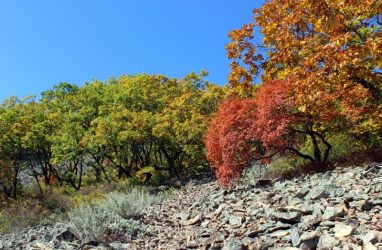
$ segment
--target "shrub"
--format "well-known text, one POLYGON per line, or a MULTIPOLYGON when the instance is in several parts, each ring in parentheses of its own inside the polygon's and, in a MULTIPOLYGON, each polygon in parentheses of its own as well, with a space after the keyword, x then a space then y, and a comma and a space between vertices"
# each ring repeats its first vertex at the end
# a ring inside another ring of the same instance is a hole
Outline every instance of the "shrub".
POLYGON ((126 193, 118 192, 113 192, 107 195, 104 202, 110 209, 114 210, 117 214, 123 218, 135 218, 139 216, 145 208, 153 204, 160 202, 161 198, 155 195, 151 195, 144 189, 133 188, 130 192, 126 193))
POLYGON ((69 213, 70 226, 78 236, 86 240, 94 240, 101 241, 103 236, 108 233, 112 233, 116 234, 123 233, 127 233, 133 235, 146 232, 145 227, 140 224, 134 219, 141 215, 145 208, 155 203, 161 201, 159 197, 149 194, 146 190, 134 188, 129 193, 113 192, 105 196, 104 200, 99 204, 95 206, 88 205, 84 205, 74 210, 69 213))
POLYGON ((48 210, 43 207, 36 201, 27 200, 23 202, 19 202, 12 204, 7 208, 3 209, 0 213, 0 233, 7 233, 28 227, 31 227, 39 225, 40 221, 48 215, 48 210))
POLYGON ((70 204, 68 197, 52 189, 47 189, 41 198, 41 205, 50 211, 59 214, 67 212, 68 208, 69 208, 70 204))
POLYGON ((128 220, 121 217, 108 207, 108 204, 103 203, 98 206, 85 205, 78 208, 74 211, 69 213, 69 217, 70 221, 69 225, 72 230, 80 237, 85 240, 95 240, 100 241, 105 234, 109 232, 116 233, 125 232, 134 235, 144 230, 140 224, 133 220, 128 220))

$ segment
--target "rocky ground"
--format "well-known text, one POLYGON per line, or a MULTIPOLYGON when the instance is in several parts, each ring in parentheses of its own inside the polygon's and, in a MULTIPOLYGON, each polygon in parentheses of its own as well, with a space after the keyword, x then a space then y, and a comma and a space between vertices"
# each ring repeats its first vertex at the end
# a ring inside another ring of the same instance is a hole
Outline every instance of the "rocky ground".
POLYGON ((315 174, 289 180, 281 180, 270 183, 266 181, 237 185, 232 191, 219 188, 214 180, 204 180, 192 181, 177 191, 175 195, 161 204, 149 208, 141 219, 142 223, 146 224, 152 234, 132 239, 128 236, 122 241, 97 246, 83 245, 63 224, 51 227, 28 229, 18 233, 0 236, 0 249, 130 249, 224 249, 228 250, 255 249, 382 249, 382 164, 371 164, 365 167, 347 168, 338 168, 329 172, 315 174))

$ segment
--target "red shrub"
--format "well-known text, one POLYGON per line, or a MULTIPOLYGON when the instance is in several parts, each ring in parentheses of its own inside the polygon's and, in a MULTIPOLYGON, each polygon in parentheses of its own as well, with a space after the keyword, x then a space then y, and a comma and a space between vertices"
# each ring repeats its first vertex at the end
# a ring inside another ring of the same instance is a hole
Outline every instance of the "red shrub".
POLYGON ((207 157, 215 171, 219 182, 222 186, 227 186, 231 180, 239 177, 244 169, 248 164, 251 158, 251 148, 254 141, 256 141, 254 137, 254 122, 256 121, 257 111, 254 99, 245 99, 233 98, 221 105, 213 120, 210 122, 208 131, 205 140, 207 151, 207 157))

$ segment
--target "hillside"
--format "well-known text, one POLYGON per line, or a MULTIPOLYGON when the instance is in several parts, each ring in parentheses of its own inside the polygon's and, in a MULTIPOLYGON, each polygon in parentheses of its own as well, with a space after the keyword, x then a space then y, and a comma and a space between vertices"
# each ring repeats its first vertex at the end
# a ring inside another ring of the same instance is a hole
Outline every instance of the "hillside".
POLYGON ((97 246, 97 242, 90 242, 86 245, 67 229, 64 224, 58 224, 52 227, 26 229, 21 232, 2 236, 0 238, 0 249, 75 249, 79 247, 87 249, 245 249, 382 249, 382 165, 374 163, 364 167, 346 168, 337 168, 330 172, 314 174, 289 180, 278 180, 268 185, 255 185, 255 180, 248 180, 229 190, 221 189, 213 179, 192 180, 160 204, 149 207, 139 220, 148 227, 149 235, 138 237, 123 236, 118 238, 106 237, 110 243, 103 243, 97 246))

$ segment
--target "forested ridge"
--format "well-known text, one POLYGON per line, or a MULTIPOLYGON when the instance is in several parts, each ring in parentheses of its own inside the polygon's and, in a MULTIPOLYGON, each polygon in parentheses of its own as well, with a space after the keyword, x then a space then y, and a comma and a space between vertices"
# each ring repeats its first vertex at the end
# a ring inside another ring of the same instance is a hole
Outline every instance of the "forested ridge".
MULTIPOLYGON (((323 230, 334 230, 334 220, 340 220, 348 226, 363 220, 372 221, 380 219, 380 163, 382 158, 382 2, 377 0, 354 1, 271 0, 253 11, 253 21, 229 32, 229 42, 226 46, 227 56, 231 63, 226 85, 207 82, 207 72, 191 73, 181 78, 144 74, 113 77, 106 81, 93 81, 80 86, 68 83, 60 83, 36 97, 6 99, 0 105, 0 232, 8 232, 43 223, 51 224, 65 220, 71 229, 70 237, 77 240, 76 247, 89 241, 107 245, 113 240, 130 240, 152 234, 145 227, 151 225, 157 211, 151 209, 162 202, 174 213, 171 200, 177 192, 172 187, 180 188, 188 181, 196 183, 214 173, 219 187, 208 184, 212 205, 202 202, 188 209, 195 211, 197 206, 211 210, 218 209, 223 224, 238 224, 251 221, 252 211, 244 211, 235 197, 224 197, 230 192, 246 192, 245 198, 252 197, 251 185, 259 189, 266 185, 265 194, 255 193, 265 202, 272 202, 278 206, 274 212, 301 213, 294 219, 279 218, 280 224, 254 230, 248 224, 244 224, 252 238, 281 230, 292 229, 280 237, 308 230, 315 248, 323 230), (340 192, 328 191, 333 183, 344 186, 347 177, 359 192, 349 197, 340 192), (234 199, 239 205, 230 205, 230 212, 247 214, 236 221, 227 216, 219 204, 234 199), (291 185, 290 192, 306 189, 302 197, 282 197, 286 185, 291 185), (242 176, 253 170, 257 173, 253 183, 242 186, 242 176), (315 198, 309 196, 322 177, 327 183, 315 198), (298 223, 297 229, 291 226, 299 222, 302 216, 316 221, 305 228, 298 223), (282 181, 312 173, 308 191, 302 183, 304 178, 282 181), (375 185, 365 191, 353 180, 354 176, 362 179, 362 183, 375 185), (343 168, 366 164, 367 169, 358 168, 347 173, 343 168), (332 212, 337 211, 335 215, 322 219, 327 208, 332 212), (263 37, 261 43, 255 35, 255 29, 259 29, 263 37), (273 186, 278 191, 276 198, 271 200, 273 186), (352 216, 363 211, 369 211, 361 218, 352 216), (313 201, 322 202, 312 209, 313 201), (221 192, 215 197, 213 190, 221 192), (341 204, 340 214, 336 209, 341 204)), ((214 220, 198 210, 198 215, 193 218, 177 213, 173 215, 188 225, 174 223, 163 217, 158 217, 170 226, 190 226, 200 223, 204 229, 210 222, 220 231, 214 220), (200 221, 207 219, 206 226, 200 221)), ((260 213, 259 221, 266 219, 278 221, 263 210, 271 208, 261 203, 256 205, 256 214, 260 213)), ((282 238, 271 246, 293 245, 300 246, 304 240, 292 244, 293 238, 282 238)), ((203 245, 198 242, 185 248, 197 248, 203 245)), ((379 229, 380 225, 375 223, 367 229, 379 229)), ((150 242, 141 243, 147 248, 154 247, 150 242)), ((229 236, 221 236, 228 242, 229 236)))

